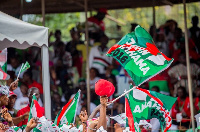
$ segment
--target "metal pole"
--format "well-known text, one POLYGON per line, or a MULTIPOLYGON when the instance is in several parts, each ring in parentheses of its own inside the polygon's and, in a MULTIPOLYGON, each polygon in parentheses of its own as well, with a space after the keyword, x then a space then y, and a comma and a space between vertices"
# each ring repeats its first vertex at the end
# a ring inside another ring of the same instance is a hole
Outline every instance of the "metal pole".
POLYGON ((23 11, 23 0, 21 0, 20 5, 20 18, 22 21, 23 11))
POLYGON ((156 15, 155 12, 156 14, 155 9, 155 0, 153 0, 153 39, 155 42, 156 34, 156 15))
POLYGON ((86 50, 87 54, 86 67, 86 71, 87 75, 86 73, 87 81, 87 111, 89 115, 90 113, 90 82, 89 69, 90 71, 89 66, 89 39, 88 26, 88 22, 87 17, 88 19, 87 15, 88 9, 88 5, 87 0, 84 0, 85 17, 86 21, 85 19, 85 36, 86 50))
MULTIPOLYGON (((44 101, 45 113, 46 119, 47 117, 50 121, 51 119, 51 104, 50 87, 50 83, 49 66, 49 56, 48 47, 45 45, 43 45, 41 49, 42 65, 42 77, 43 85, 44 101)), ((41 0, 42 13, 43 21, 43 26, 45 26, 45 0, 41 0)))
POLYGON ((186 19, 187 21, 186 8, 186 0, 183 0, 184 15, 184 19, 185 33, 185 43, 186 57, 187 69, 188 85, 189 92, 190 106, 191 115, 192 125, 193 132, 195 131, 195 127, 194 116, 193 99, 192 90, 191 74, 190 69, 191 71, 190 64, 189 53, 188 38, 187 22, 186 19))
POLYGON ((43 26, 45 26, 45 0, 41 0, 42 13, 42 19, 43 17, 42 22, 43 26))

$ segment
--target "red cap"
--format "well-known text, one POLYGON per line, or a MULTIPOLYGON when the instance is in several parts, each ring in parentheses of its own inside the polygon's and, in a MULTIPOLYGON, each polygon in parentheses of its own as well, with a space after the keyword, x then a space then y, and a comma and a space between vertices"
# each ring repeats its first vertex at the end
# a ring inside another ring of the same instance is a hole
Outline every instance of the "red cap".
POLYGON ((103 13, 108 14, 107 9, 105 8, 101 8, 97 11, 103 13))
POLYGON ((9 93, 8 97, 14 96, 17 97, 17 96, 13 91, 9 91, 9 93))

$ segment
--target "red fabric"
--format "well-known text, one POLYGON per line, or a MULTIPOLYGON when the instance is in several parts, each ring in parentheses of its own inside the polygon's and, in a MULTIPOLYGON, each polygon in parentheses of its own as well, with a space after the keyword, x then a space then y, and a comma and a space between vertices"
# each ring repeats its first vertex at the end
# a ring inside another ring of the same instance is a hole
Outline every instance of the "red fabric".
POLYGON ((43 88, 42 84, 39 83, 33 80, 32 84, 27 84, 28 86, 28 88, 35 87, 39 89, 41 95, 42 93, 43 95, 43 88))
POLYGON ((198 112, 199 110, 199 98, 197 96, 195 99, 195 108, 198 112))
MULTIPOLYGON (((183 113, 183 110, 185 112, 188 118, 190 118, 191 113, 190 112, 189 101, 189 97, 186 98, 185 101, 181 101, 179 97, 177 99, 178 107, 181 107, 184 103, 184 105, 182 111, 181 111, 178 109, 180 108, 176 109, 176 103, 174 104, 171 110, 172 114, 171 112, 172 116, 173 117, 171 118, 176 119, 176 114, 179 113, 183 113)), ((188 122, 188 120, 184 120, 184 119, 180 122, 188 122)))
POLYGON ((100 27, 102 31, 105 31, 105 25, 103 21, 100 21, 93 16, 93 17, 88 18, 88 21, 91 22, 95 23, 96 24, 100 27))
MULTIPOLYGON (((24 115, 25 113, 30 111, 30 106, 28 105, 22 109, 18 111, 16 116, 19 117, 20 115, 24 115)), ((28 121, 28 119, 25 119, 25 120, 21 122, 18 124, 17 125, 18 127, 24 125, 26 125, 28 121)), ((40 110, 41 112, 41 114, 42 112, 44 116, 45 114, 44 109, 42 106, 40 110)))

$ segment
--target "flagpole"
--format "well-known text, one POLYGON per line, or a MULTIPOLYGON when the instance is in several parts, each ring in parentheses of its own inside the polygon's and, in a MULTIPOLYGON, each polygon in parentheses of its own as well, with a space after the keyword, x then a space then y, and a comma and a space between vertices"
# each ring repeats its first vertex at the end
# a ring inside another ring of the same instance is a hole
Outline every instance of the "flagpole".
POLYGON ((21 70, 24 64, 23 62, 22 65, 18 74, 17 79, 18 80, 21 70))
POLYGON ((85 21, 85 35, 86 51, 87 58, 86 63, 86 71, 87 75, 86 73, 87 83, 86 81, 87 85, 87 111, 89 115, 90 113, 90 99, 91 101, 90 96, 90 82, 89 69, 90 71, 89 66, 89 40, 88 25, 88 20, 87 16, 88 8, 88 1, 86 0, 84 0, 85 17, 86 20, 85 21))
POLYGON ((112 101, 110 102, 108 102, 107 106, 111 105, 113 103, 119 99, 127 94, 136 88, 138 87, 136 86, 134 86, 134 87, 130 89, 127 91, 126 91, 121 95, 112 101))
POLYGON ((195 123, 193 117, 194 119, 194 115, 193 100, 192 89, 192 85, 190 84, 192 84, 190 69, 191 71, 190 64, 189 53, 188 38, 187 26, 187 22, 186 19, 187 21, 186 8, 186 0, 183 0, 184 15, 184 19, 185 33, 185 45, 186 57, 187 71, 188 83, 189 95, 190 105, 191 117, 190 117, 192 121, 192 128, 194 132, 195 130, 195 123))

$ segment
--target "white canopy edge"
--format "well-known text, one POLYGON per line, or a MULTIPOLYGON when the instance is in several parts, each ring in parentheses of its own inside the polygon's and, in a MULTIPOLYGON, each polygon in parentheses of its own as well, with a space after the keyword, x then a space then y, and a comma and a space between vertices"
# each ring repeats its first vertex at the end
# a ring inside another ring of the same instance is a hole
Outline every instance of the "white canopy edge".
POLYGON ((20 20, 6 14, 2 12, 0 12, 0 50, 1 50, 8 47, 12 47, 20 49, 25 49, 31 46, 35 46, 40 47, 45 44, 48 48, 48 28, 41 26, 34 25, 20 20))

